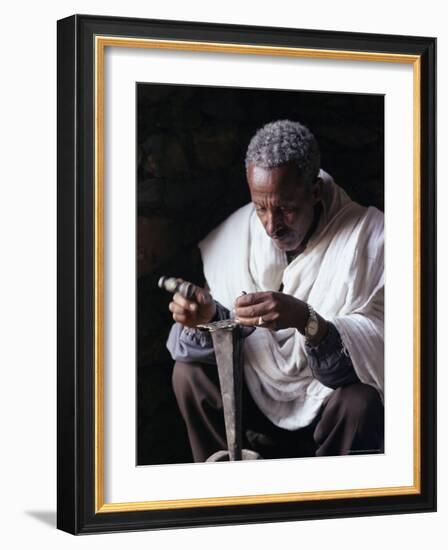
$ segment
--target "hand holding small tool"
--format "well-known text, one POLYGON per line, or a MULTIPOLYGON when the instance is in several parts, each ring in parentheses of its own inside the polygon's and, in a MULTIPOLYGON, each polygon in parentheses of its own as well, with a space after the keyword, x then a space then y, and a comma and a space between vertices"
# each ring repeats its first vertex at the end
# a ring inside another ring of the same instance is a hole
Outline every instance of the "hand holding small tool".
POLYGON ((199 324, 208 323, 214 318, 216 311, 216 305, 210 293, 205 289, 183 280, 179 278, 172 278, 162 277, 159 281, 159 287, 173 293, 173 299, 169 305, 169 309, 172 313, 173 320, 187 327, 195 328, 199 324))
POLYGON ((294 297, 280 292, 265 291, 246 294, 237 298, 235 302, 235 320, 244 326, 251 326, 267 328, 271 330, 277 330, 287 328, 296 328, 302 331, 306 323, 308 316, 308 310, 305 302, 299 300, 294 297))

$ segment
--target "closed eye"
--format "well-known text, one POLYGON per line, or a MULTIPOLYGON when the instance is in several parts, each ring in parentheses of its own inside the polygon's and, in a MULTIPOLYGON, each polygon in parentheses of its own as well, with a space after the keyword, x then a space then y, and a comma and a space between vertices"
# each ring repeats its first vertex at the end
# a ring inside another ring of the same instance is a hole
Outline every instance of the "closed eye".
POLYGON ((297 211, 297 209, 293 207, 283 206, 284 207, 280 207, 280 210, 285 213, 293 213, 297 211))

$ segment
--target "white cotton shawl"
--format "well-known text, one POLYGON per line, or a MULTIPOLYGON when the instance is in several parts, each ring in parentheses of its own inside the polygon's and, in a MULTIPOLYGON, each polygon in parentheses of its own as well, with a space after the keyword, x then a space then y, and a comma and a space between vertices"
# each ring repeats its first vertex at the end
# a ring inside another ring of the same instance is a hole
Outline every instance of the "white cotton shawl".
MULTIPOLYGON (((374 386, 383 396, 384 344, 384 215, 374 207, 366 208, 351 200, 329 175, 321 170, 323 209, 318 226, 303 252, 288 265, 285 252, 279 250, 267 235, 251 203, 240 208, 215 229, 199 244, 204 266, 204 273, 213 297, 231 311, 236 299, 243 292, 278 290, 283 282, 283 292, 310 303, 318 313, 335 325, 350 356, 356 372, 362 382, 374 386)), ((295 328, 272 331, 258 327, 245 341, 244 354, 244 372, 249 391, 262 412, 276 425, 285 429, 293 430, 309 425, 333 390, 323 385, 313 376, 308 363, 303 337, 295 328)))

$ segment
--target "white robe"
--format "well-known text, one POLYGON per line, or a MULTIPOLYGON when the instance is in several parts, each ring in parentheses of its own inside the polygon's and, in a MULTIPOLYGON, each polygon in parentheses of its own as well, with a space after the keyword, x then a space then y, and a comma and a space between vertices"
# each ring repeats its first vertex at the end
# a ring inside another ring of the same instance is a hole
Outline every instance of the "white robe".
MULTIPOLYGON (((283 282, 283 292, 310 303, 321 316, 334 323, 350 356, 356 372, 361 382, 372 385, 383 395, 384 369, 384 215, 374 207, 365 208, 351 200, 326 172, 320 172, 323 179, 322 212, 319 223, 305 250, 288 265, 286 254, 278 249, 267 235, 255 212, 253 204, 249 203, 235 212, 213 231, 199 244, 204 265, 204 273, 213 297, 229 309, 233 309, 235 300, 243 291, 252 292, 278 289, 283 282)), ((244 354, 244 374, 250 393, 262 412, 276 425, 285 429, 293 430, 309 425, 333 390, 323 385, 313 377, 308 361, 303 337, 295 328, 272 331, 258 327, 245 341, 244 354)))

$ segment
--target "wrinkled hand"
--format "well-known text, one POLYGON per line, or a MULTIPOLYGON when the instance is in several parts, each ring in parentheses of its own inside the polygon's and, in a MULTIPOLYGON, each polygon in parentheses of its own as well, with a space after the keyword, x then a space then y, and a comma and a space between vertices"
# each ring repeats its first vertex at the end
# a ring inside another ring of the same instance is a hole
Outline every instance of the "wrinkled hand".
POLYGON ((284 294, 280 292, 266 291, 268 292, 257 292, 248 294, 238 297, 235 303, 235 316, 241 325, 252 326, 260 326, 272 330, 276 330, 288 328, 295 328, 302 332, 308 319, 309 313, 306 303, 290 295, 284 294), (260 318, 262 318, 262 324, 260 324, 260 318))
POLYGON ((196 286, 193 299, 188 300, 179 293, 174 294, 173 299, 169 305, 169 309, 172 313, 173 320, 187 327, 195 328, 198 324, 207 323, 211 321, 215 315, 216 311, 216 305, 210 293, 205 289, 196 286))

